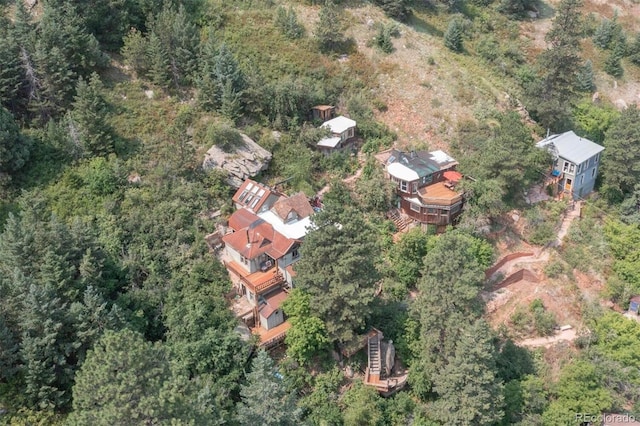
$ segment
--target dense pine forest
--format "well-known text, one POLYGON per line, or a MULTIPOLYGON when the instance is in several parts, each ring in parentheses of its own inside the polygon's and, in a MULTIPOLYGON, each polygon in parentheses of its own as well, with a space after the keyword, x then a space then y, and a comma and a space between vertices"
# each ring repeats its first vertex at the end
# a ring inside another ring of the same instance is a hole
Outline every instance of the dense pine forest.
POLYGON ((616 412, 640 418, 640 323, 620 315, 640 291, 640 109, 616 101, 618 84, 631 94, 640 72, 640 20, 636 7, 595 11, 581 0, 539 1, 523 0, 125 0, 0 0, 0 423, 14 425, 579 425, 587 417, 616 412), (237 332, 239 321, 229 308, 230 276, 204 239, 233 213, 233 189, 224 170, 202 168, 205 153, 212 145, 232 153, 241 143, 245 134, 273 154, 269 167, 253 179, 311 197, 322 191, 323 209, 312 216, 313 227, 302 244, 295 285, 283 307, 291 325, 284 345, 268 353, 237 332), (400 234, 386 213, 395 206, 394 187, 373 155, 393 146, 408 150, 445 147, 458 160, 467 199, 459 224, 443 233, 421 226, 400 234), (524 202, 527 189, 543 180, 551 159, 533 144, 547 133, 571 130, 605 147, 595 193, 588 197, 561 247, 551 247, 569 204, 555 199, 531 206, 524 202), (495 313, 488 307, 493 281, 484 273, 505 253, 544 249, 547 257, 539 274, 549 287, 495 313), (409 374, 406 388, 386 398, 361 381, 367 354, 340 355, 372 327, 382 330, 409 374), (314 105, 333 105, 358 123, 359 151, 322 155, 315 145, 326 133, 309 115, 314 105), (567 320, 578 330, 575 340, 545 347, 519 345, 528 338, 549 336, 567 320), (535 20, 545 21, 538 45, 527 44, 523 34, 535 20), (427 114, 427 121, 401 118, 405 114, 427 114))

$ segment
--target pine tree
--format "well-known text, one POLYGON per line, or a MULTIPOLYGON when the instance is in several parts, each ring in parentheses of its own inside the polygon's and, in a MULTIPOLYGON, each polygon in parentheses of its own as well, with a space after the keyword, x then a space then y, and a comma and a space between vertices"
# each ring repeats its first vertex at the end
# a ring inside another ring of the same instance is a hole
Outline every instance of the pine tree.
POLYGON ((0 105, 0 172, 10 173, 21 169, 25 164, 29 158, 31 147, 31 141, 22 135, 18 126, 11 113, 0 105))
POLYGON ((147 52, 149 45, 149 40, 143 36, 141 32, 135 29, 131 29, 124 39, 124 44, 122 48, 122 53, 125 63, 135 71, 138 77, 142 77, 146 76, 150 68, 149 59, 147 52))
POLYGON ((159 37, 155 33, 151 33, 148 38, 148 45, 147 54, 149 67, 148 76, 154 84, 162 88, 168 87, 170 79, 170 64, 168 55, 159 37))
POLYGON ((91 156, 102 155, 107 155, 114 151, 114 131, 107 121, 106 118, 108 107, 107 103, 104 97, 104 87, 98 75, 94 72, 87 83, 82 77, 78 82, 71 118, 76 124, 79 134, 81 143, 86 153, 91 156))
POLYGON ((452 231, 442 235, 424 258, 422 276, 418 283, 419 297, 412 309, 420 323, 420 339, 412 349, 417 359, 412 365, 411 382, 418 395, 424 398, 431 392, 435 375, 443 369, 454 358, 456 345, 466 327, 481 317, 484 308, 479 294, 484 280, 484 268, 480 263, 474 247, 478 244, 474 238, 458 231, 452 231))
POLYGON ((189 83, 194 74, 197 65, 195 52, 196 52, 198 41, 198 36, 195 24, 190 21, 190 18, 181 4, 177 11, 170 1, 165 3, 161 12, 152 18, 149 26, 151 31, 159 40, 159 44, 163 47, 171 78, 174 87, 179 88, 183 85, 189 83))
POLYGON ((444 43, 447 48, 452 51, 457 52, 461 52, 463 49, 463 40, 462 25, 459 19, 453 18, 455 19, 450 20, 446 31, 444 35, 444 43))
POLYGON ((174 413, 189 394, 183 394, 184 390, 173 390, 173 398, 164 399, 163 395, 165 386, 170 385, 172 381, 170 367, 165 350, 158 344, 154 345, 144 340, 143 336, 127 329, 117 332, 107 331, 88 353, 85 362, 77 374, 73 391, 73 411, 68 423, 80 425, 85 424, 101 425, 128 424, 134 419, 139 423, 146 424, 175 423, 176 419, 174 413))
POLYGON ((504 414, 502 410, 503 406, 502 386, 495 375, 495 356, 490 327, 482 320, 478 320, 460 332, 459 339, 456 343, 454 353, 447 364, 434 375, 434 390, 439 397, 434 404, 433 411, 434 417, 444 424, 469 425, 493 425, 500 422, 504 414))
POLYGON ((331 2, 327 2, 320 10, 319 15, 319 20, 315 29, 315 36, 320 50, 325 53, 334 52, 340 50, 344 42, 342 18, 336 7, 331 2))
POLYGON ((73 378, 73 368, 68 362, 73 343, 68 339, 73 335, 68 328, 66 316, 66 305, 56 296, 55 291, 50 285, 39 285, 31 284, 25 299, 24 308, 20 322, 20 326, 22 330, 21 357, 25 366, 25 393, 32 407, 49 408, 63 408, 70 400, 69 392, 73 378))
POLYGON ((275 25, 278 27, 287 38, 292 40, 301 38, 304 34, 304 26, 298 22, 297 15, 292 6, 286 9, 280 5, 276 10, 276 14, 274 20, 275 25))
POLYGON ((577 75, 580 65, 580 42, 583 32, 581 14, 582 0, 562 0, 558 7, 551 29, 545 37, 550 46, 538 58, 539 77, 525 88, 526 94, 529 100, 530 111, 542 125, 559 131, 567 127, 571 114, 570 107, 576 96, 577 75))
POLYGON ((296 407, 295 395, 288 391, 281 375, 276 371, 273 361, 265 351, 261 350, 253 361, 251 371, 247 376, 247 384, 241 387, 242 400, 237 406, 239 424, 252 425, 277 426, 298 425, 300 421, 299 413, 296 407), (268 399, 264 399, 264 395, 269 395, 268 399))
POLYGON ((581 68, 577 76, 578 80, 577 89, 584 92, 592 93, 596 88, 594 81, 594 73, 592 64, 591 60, 587 60, 581 68))
POLYGON ((375 266, 377 262, 376 253, 377 238, 373 229, 353 207, 333 205, 328 206, 326 202, 324 211, 313 216, 314 229, 305 238, 305 243, 302 247, 302 257, 296 267, 297 274, 296 285, 310 296, 317 316, 325 323, 328 336, 331 341, 342 343, 350 342, 361 329, 370 313, 376 285, 379 275, 375 266))

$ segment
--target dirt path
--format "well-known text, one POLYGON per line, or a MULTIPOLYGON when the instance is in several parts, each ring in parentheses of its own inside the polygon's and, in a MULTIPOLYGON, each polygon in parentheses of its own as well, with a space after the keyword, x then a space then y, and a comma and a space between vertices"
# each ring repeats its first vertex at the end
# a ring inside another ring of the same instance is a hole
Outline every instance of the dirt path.
POLYGON ((567 234, 572 222, 575 218, 580 217, 580 214, 582 206, 582 201, 576 201, 573 209, 568 211, 568 212, 564 218, 559 231, 558 232, 557 238, 554 244, 555 247, 561 246, 564 238, 567 234))
POLYGON ((557 343, 565 341, 570 342, 574 340, 577 336, 577 332, 573 329, 562 331, 553 336, 547 337, 543 337, 526 339, 516 342, 519 346, 534 347, 543 347, 547 348, 557 343))
MULTIPOLYGON (((349 185, 355 182, 361 175, 364 167, 364 163, 360 160, 360 166, 359 168, 354 175, 348 177, 341 180, 346 184, 349 185)), ((330 184, 326 184, 317 194, 317 196, 321 196, 325 193, 328 192, 330 188, 330 184)))

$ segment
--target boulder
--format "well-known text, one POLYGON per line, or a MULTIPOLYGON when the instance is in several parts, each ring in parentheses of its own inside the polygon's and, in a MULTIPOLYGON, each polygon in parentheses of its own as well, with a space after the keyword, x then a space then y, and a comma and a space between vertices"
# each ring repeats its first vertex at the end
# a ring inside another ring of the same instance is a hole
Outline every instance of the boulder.
POLYGON ((239 188, 246 179, 254 176, 267 169, 272 156, 272 153, 263 148, 246 135, 241 133, 243 141, 242 145, 237 147, 231 152, 226 152, 217 145, 212 146, 206 153, 202 166, 204 170, 208 170, 216 168, 220 169, 227 173, 227 181, 233 188, 239 188))

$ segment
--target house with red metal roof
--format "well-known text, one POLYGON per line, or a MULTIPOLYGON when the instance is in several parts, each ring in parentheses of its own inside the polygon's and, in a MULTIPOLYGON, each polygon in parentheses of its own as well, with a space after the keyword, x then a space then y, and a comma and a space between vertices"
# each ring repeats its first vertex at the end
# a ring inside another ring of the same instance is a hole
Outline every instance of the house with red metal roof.
POLYGON ((288 197, 254 181, 245 181, 233 197, 234 204, 242 206, 232 214, 228 220, 229 232, 223 236, 225 265, 234 280, 237 294, 241 297, 240 305, 244 304, 244 308, 234 309, 239 316, 261 336, 261 341, 264 345, 277 343, 283 338, 287 327, 281 306, 293 284, 294 271, 292 266, 300 257, 300 246, 311 225, 310 217, 314 211, 304 193, 298 193, 288 197), (252 194, 253 200, 246 201, 252 194))

